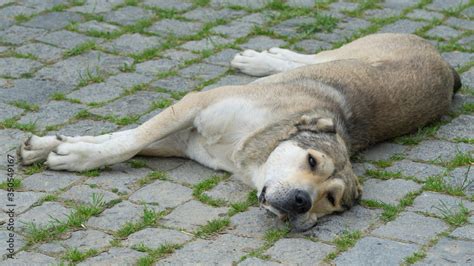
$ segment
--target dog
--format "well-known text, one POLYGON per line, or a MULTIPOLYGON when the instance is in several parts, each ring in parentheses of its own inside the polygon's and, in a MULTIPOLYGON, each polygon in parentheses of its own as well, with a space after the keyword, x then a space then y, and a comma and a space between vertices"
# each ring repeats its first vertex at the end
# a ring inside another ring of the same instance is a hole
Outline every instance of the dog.
POLYGON ((244 73, 255 76, 266 76, 246 85, 226 86, 207 91, 190 93, 137 128, 98 136, 32 136, 20 146, 18 152, 23 165, 44 161, 49 168, 56 170, 83 171, 122 162, 136 155, 190 158, 210 168, 231 172, 257 189, 259 203, 282 219, 287 219, 295 230, 304 231, 314 226, 319 217, 350 208, 361 196, 362 188, 351 166, 350 155, 372 144, 411 132, 437 119, 448 111, 454 92, 461 87, 459 76, 428 42, 414 35, 400 34, 374 34, 356 40, 337 49, 321 52, 315 55, 305 55, 278 48, 262 52, 247 50, 235 56, 230 64, 244 73))

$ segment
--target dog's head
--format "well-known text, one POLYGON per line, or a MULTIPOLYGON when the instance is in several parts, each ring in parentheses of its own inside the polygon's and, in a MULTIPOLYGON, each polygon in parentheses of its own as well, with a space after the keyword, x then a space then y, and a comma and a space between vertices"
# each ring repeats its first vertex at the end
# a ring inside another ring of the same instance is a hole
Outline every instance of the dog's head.
POLYGON ((330 213, 342 211, 351 207, 361 194, 361 187, 352 169, 348 152, 345 142, 336 131, 336 127, 332 119, 304 115, 296 125, 298 132, 290 138, 280 143, 271 153, 262 168, 262 181, 258 186, 259 200, 262 205, 282 218, 288 218, 295 230, 301 231, 309 229, 316 224, 317 218, 330 213))

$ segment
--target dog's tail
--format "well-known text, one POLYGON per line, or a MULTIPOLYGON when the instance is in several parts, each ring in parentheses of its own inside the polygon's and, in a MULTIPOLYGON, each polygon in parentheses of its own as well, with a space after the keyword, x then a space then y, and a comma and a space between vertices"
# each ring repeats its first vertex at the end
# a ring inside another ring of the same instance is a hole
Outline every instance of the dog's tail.
POLYGON ((453 94, 453 95, 458 92, 461 87, 462 87, 462 83, 459 75, 456 70, 452 67, 451 68, 453 75, 454 79, 453 94))

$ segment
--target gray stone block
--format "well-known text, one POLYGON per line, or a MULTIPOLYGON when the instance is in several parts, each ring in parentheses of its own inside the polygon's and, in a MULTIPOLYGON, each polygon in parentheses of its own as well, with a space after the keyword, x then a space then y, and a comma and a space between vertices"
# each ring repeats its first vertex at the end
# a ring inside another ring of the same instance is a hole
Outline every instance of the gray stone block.
POLYGON ((369 163, 352 163, 352 168, 355 174, 359 177, 361 177, 365 175, 368 170, 376 170, 377 168, 377 167, 369 163))
POLYGON ((53 256, 58 255, 66 251, 66 248, 65 248, 55 242, 53 243, 46 243, 41 245, 36 249, 40 252, 44 254, 53 256))
POLYGON ((99 108, 94 108, 89 111, 94 114, 103 116, 112 115, 119 117, 138 115, 140 115, 148 111, 152 106, 153 102, 168 98, 167 94, 159 93, 155 93, 147 91, 140 91, 135 94, 123 97, 109 104, 99 108))
POLYGON ((92 51, 85 54, 78 55, 59 62, 51 66, 44 68, 37 72, 36 78, 56 81, 58 82, 65 83, 70 86, 77 85, 81 80, 85 79, 89 76, 93 76, 98 75, 103 76, 107 74, 115 74, 119 73, 119 68, 123 67, 125 64, 130 65, 134 62, 131 58, 112 55, 97 51, 92 51))
POLYGON ((83 230, 73 232, 69 238, 61 242, 61 244, 70 249, 76 249, 81 252, 86 252, 91 249, 99 250, 104 248, 110 246, 110 241, 112 241, 113 237, 100 231, 95 230, 91 229, 83 230))
POLYGON ((67 5, 69 1, 65 0, 21 0, 22 4, 27 7, 33 8, 39 12, 41 12, 52 8, 58 5, 67 5))
POLYGON ((143 187, 132 194, 129 198, 130 201, 140 203, 142 202, 154 205, 158 205, 162 208, 173 208, 179 205, 192 199, 192 190, 186 187, 166 181, 157 180, 153 183, 149 185, 143 187))
POLYGON ((236 262, 249 251, 260 247, 263 243, 263 241, 255 239, 236 236, 228 234, 218 236, 215 240, 205 240, 199 239, 186 245, 167 258, 158 262, 157 265, 170 265, 203 264, 207 265, 212 264, 220 264, 229 265, 236 262))
POLYGON ((36 40, 49 44, 51 44, 60 47, 60 48, 71 49, 81 44, 88 42, 93 42, 97 41, 97 38, 87 36, 77 33, 69 31, 64 30, 60 30, 46 34, 36 38, 36 40))
POLYGON ((126 6, 111 12, 108 12, 105 16, 105 20, 108 22, 112 22, 121 25, 131 25, 136 23, 140 20, 149 19, 153 16, 153 11, 143 9, 138 7, 130 6, 126 6))
POLYGON ((333 46, 331 44, 319 40, 315 40, 309 39, 308 40, 304 40, 299 42, 295 44, 295 47, 299 48, 304 50, 304 52, 310 54, 314 54, 320 51, 329 49, 333 46))
POLYGON ((72 23, 76 23, 81 21, 83 19, 82 16, 77 13, 71 12, 50 12, 52 13, 47 13, 37 16, 26 22, 22 25, 29 27, 36 28, 40 28, 48 30, 58 30, 67 26, 72 23))
POLYGON ((474 145, 471 145, 463 143, 452 143, 444 141, 432 140, 427 140, 422 142, 417 146, 412 149, 408 154, 408 158, 413 160, 430 161, 434 160, 447 161, 451 160, 455 157, 457 153, 465 153, 474 150, 474 145))
POLYGON ((465 72, 461 75, 462 84, 470 88, 474 88, 474 68, 471 68, 471 69, 465 72))
POLYGON ((247 185, 237 180, 236 181, 236 177, 231 177, 230 179, 222 182, 209 191, 205 192, 204 194, 210 197, 215 199, 219 199, 224 201, 233 203, 236 202, 242 202, 246 200, 249 194, 253 189, 247 185))
POLYGON ((174 19, 164 19, 155 23, 147 29, 147 31, 163 36, 173 35, 176 36, 181 37, 194 34, 198 32, 202 28, 202 24, 198 22, 190 22, 182 21, 174 19))
POLYGON ((426 32, 426 33, 428 36, 441 38, 445 40, 447 40, 458 37, 462 32, 459 31, 450 27, 443 25, 439 25, 432 29, 426 32))
POLYGON ((7 196, 7 191, 3 190, 0 190, 0 202, 2 207, 1 208, 3 212, 7 212, 9 209, 8 204, 12 204, 13 201, 16 206, 15 207, 15 212, 16 214, 20 214, 27 210, 28 209, 35 203, 39 201, 42 197, 46 195, 45 193, 37 192, 15 192, 14 198, 11 202, 7 196))
POLYGON ((186 163, 174 169, 169 172, 170 179, 171 179, 180 183, 194 185, 212 176, 217 175, 221 175, 223 172, 217 172, 213 170, 203 166, 193 161, 187 161, 186 163))
POLYGON ((422 186, 410 180, 394 179, 384 181, 375 179, 370 179, 364 182, 364 191, 362 195, 362 200, 373 200, 380 201, 385 203, 394 205, 398 205, 399 201, 409 193, 420 190, 422 186))
POLYGON ((16 49, 17 54, 18 53, 25 54, 30 54, 37 57, 39 60, 44 61, 49 63, 52 62, 56 61, 62 57, 64 50, 64 49, 59 48, 52 46, 40 43, 30 43, 32 44, 27 44, 16 49))
POLYGON ((154 76, 160 73, 169 71, 175 69, 179 64, 178 62, 168 59, 159 59, 157 60, 150 60, 136 65, 136 72, 142 74, 147 75, 154 76))
POLYGON ((449 17, 445 22, 447 25, 463 29, 473 31, 474 29, 474 21, 470 20, 461 19, 453 17, 449 17))
POLYGON ((23 110, 14 106, 6 104, 0 102, 0 110, 2 110, 2 112, 0 114, 0 121, 1 121, 15 117, 21 115, 23 112, 23 110))
POLYGON ((144 177, 152 171, 146 168, 138 168, 138 169, 130 167, 128 164, 123 163, 112 166, 108 169, 101 172, 100 176, 89 179, 84 183, 89 184, 94 184, 99 186, 100 188, 108 190, 117 190, 117 193, 123 193, 127 194, 131 192, 130 187, 136 182, 140 179, 144 177))
POLYGON ((263 239, 267 231, 271 229, 276 229, 285 227, 284 223, 280 220, 273 214, 263 209, 258 208, 254 207, 250 207, 247 211, 237 214, 231 217, 231 221, 232 229, 228 230, 229 233, 240 236, 247 237, 263 239))
POLYGON ((15 25, 1 32, 0 33, 0 40, 8 44, 13 44, 15 45, 22 44, 30 40, 32 40, 45 34, 46 34, 47 31, 40 29, 30 28, 21 26, 17 26, 15 25))
POLYGON ((385 33, 389 32, 394 33, 413 33, 417 30, 427 25, 427 23, 425 22, 417 21, 413 21, 405 19, 403 19, 395 22, 391 24, 385 26, 379 31, 385 33))
POLYGON ((94 265, 135 265, 140 258, 147 256, 147 253, 140 252, 126 248, 118 247, 114 247, 109 250, 102 253, 95 257, 89 258, 82 262, 76 265, 79 265, 77 266, 94 265))
POLYGON ((123 243, 129 247, 133 247, 142 244, 151 249, 156 249, 163 245, 168 244, 183 244, 187 242, 193 238, 190 235, 177 231, 169 229, 155 228, 147 228, 137 232, 130 235, 123 243))
POLYGON ((391 167, 385 168, 386 171, 395 173, 399 172, 406 177, 414 177, 418 180, 425 181, 428 177, 432 176, 436 176, 440 175, 444 173, 446 169, 442 167, 430 164, 421 163, 413 162, 408 160, 396 161, 391 167))
POLYGON ((26 251, 21 251, 15 255, 13 259, 4 261, 0 264, 5 265, 54 265, 59 263, 59 261, 55 258, 38 253, 26 251))
POLYGON ((466 166, 462 167, 459 167, 450 172, 449 175, 444 177, 445 182, 453 187, 462 189, 465 193, 467 195, 473 195, 474 193, 474 169, 470 166, 466 166))
POLYGON ((461 115, 450 122, 450 123, 443 126, 437 131, 436 135, 441 138, 444 138, 449 140, 453 140, 458 138, 461 139, 465 138, 468 139, 474 139, 474 116, 470 115, 461 115))
POLYGON ((222 18, 231 19, 245 15, 246 13, 245 11, 241 10, 226 9, 226 8, 218 10, 210 8, 198 8, 187 12, 182 15, 187 19, 200 21, 205 22, 211 22, 222 18))
POLYGON ((367 150, 365 151, 361 154, 364 159, 367 160, 373 161, 388 160, 394 155, 403 154, 407 149, 405 146, 397 144, 384 142, 371 147, 367 150))
POLYGON ((299 28, 303 25, 305 25, 314 23, 314 18, 308 17, 296 17, 298 18, 293 18, 282 22, 271 28, 276 33, 281 35, 292 36, 298 35, 300 32, 299 28))
POLYGON ((422 9, 416 9, 406 15, 408 16, 406 17, 413 19, 434 20, 432 19, 441 19, 443 18, 443 14, 437 12, 424 10, 422 9))
POLYGON ((22 184, 23 188, 33 191, 39 191, 52 192, 63 189, 69 186, 80 179, 80 177, 74 173, 69 172, 65 172, 51 171, 47 170, 40 173, 34 174, 22 180, 22 184))
POLYGON ((194 89, 201 83, 196 80, 184 78, 176 76, 175 77, 171 77, 163 79, 157 80, 150 84, 151 88, 158 88, 176 92, 186 92, 194 90, 194 89))
POLYGON ((470 36, 462 38, 457 41, 457 43, 464 47, 468 49, 474 49, 474 35, 470 35, 470 36))
POLYGON ((233 41, 228 39, 220 36, 209 36, 205 38, 200 40, 191 41, 184 43, 181 47, 181 48, 196 52, 206 50, 214 50, 216 47, 227 44, 232 42, 233 41))
POLYGON ((146 161, 148 167, 154 170, 159 171, 169 171, 178 167, 182 165, 186 162, 188 161, 188 160, 181 158, 175 158, 155 157, 143 157, 139 159, 146 161))
POLYGON ((247 258, 238 264, 240 266, 270 266, 283 265, 281 264, 276 262, 265 260, 260 259, 255 257, 250 257, 248 258, 247 258))
POLYGON ((122 4, 123 4, 123 0, 110 0, 106 1, 90 0, 86 0, 84 4, 85 5, 75 6, 69 9, 71 11, 85 13, 90 13, 95 14, 112 11, 114 8, 122 4))
POLYGON ((82 103, 87 103, 85 104, 93 103, 97 103, 109 101, 119 97, 124 93, 125 89, 121 87, 115 86, 105 83, 95 83, 88 85, 79 89, 67 95, 67 98, 78 100, 82 103))
POLYGON ((422 245, 426 244, 428 242, 438 234, 450 228, 449 226, 441 220, 431 217, 427 217, 409 212, 404 212, 398 216, 396 220, 388 222, 388 223, 378 228, 372 232, 373 235, 385 238, 401 240, 422 245))
POLYGON ((37 79, 18 79, 11 81, 11 88, 4 90, 5 89, 0 90, 0 101, 10 102, 13 101, 25 101, 34 104, 43 104, 49 101, 52 94, 56 92, 67 93, 73 89, 73 85, 64 83, 37 79))
POLYGON ((359 240, 353 248, 343 253, 333 261, 338 265, 400 265, 404 260, 404 258, 409 256, 418 250, 419 246, 412 244, 397 242, 391 240, 381 239, 373 237, 364 237, 363 239, 359 240))
POLYGON ((34 123, 38 129, 44 129, 50 125, 55 125, 62 124, 66 122, 73 117, 80 111, 85 109, 85 106, 78 104, 60 101, 53 101, 48 104, 40 108, 38 112, 29 112, 18 121, 21 123, 34 123))
POLYGON ((455 229, 450 235, 452 237, 466 239, 470 240, 474 240, 474 224, 469 224, 455 229))
POLYGON ((195 78, 204 80, 208 80, 213 79, 223 74, 227 71, 227 68, 221 66, 213 65, 202 63, 197 63, 199 64, 194 64, 181 70, 180 71, 179 73, 183 76, 189 78, 195 78))
POLYGON ((113 76, 109 77, 106 81, 106 84, 123 88, 129 89, 137 85, 140 85, 149 83, 154 78, 149 76, 136 73, 120 73, 120 74, 113 76))
POLYGON ((469 210, 474 210, 474 203, 458 198, 451 196, 443 194, 431 192, 424 192, 416 198, 412 206, 408 207, 407 210, 412 211, 417 211, 424 212, 436 215, 442 217, 446 211, 453 213, 458 212, 461 204, 469 210), (448 208, 448 210, 445 209, 448 208))
POLYGON ((265 6, 271 2, 271 0, 211 0, 211 6, 216 7, 237 6, 245 7, 253 9, 257 9, 265 7, 265 6))
POLYGON ((443 58, 452 66, 456 68, 457 68, 466 64, 474 60, 474 55, 470 53, 461 52, 457 51, 453 51, 451 52, 446 52, 442 54, 443 58))
POLYGON ((122 54, 141 53, 148 49, 156 48, 162 44, 161 39, 157 37, 151 36, 144 36, 135 32, 134 34, 125 34, 114 40, 108 43, 102 45, 107 51, 122 53, 122 54))
POLYGON ((67 221, 68 217, 72 211, 72 210, 64 207, 58 203, 54 202, 46 202, 41 205, 33 208, 17 217, 16 226, 24 230, 28 228, 28 224, 32 223, 36 225, 37 227, 42 228, 49 226, 58 222, 62 222, 67 221))
POLYGON ((243 23, 236 21, 223 25, 220 25, 213 28, 212 27, 212 31, 218 34, 222 34, 227 36, 233 39, 235 39, 243 37, 247 35, 251 32, 254 27, 254 25, 250 23, 243 23))
POLYGON ((258 36, 250 39, 249 39, 247 43, 240 45, 243 49, 251 49, 261 51, 269 49, 273 47, 280 47, 286 45, 286 42, 278 39, 274 39, 266 36, 258 36))
POLYGON ((167 58, 180 63, 181 64, 187 61, 199 58, 200 56, 189 51, 183 51, 174 49, 170 49, 163 52, 162 56, 167 58))
POLYGON ((473 256, 474 245, 473 241, 458 240, 447 238, 443 238, 432 248, 428 250, 426 258, 419 263, 419 265, 441 265, 449 263, 455 265, 471 265, 473 256))
POLYGON ((435 0, 430 4, 425 7, 432 10, 440 10, 438 11, 444 10, 448 10, 457 8, 463 5, 465 5, 469 3, 469 0, 453 0, 449 1, 439 0, 435 0))
POLYGON ((217 208, 208 206, 200 202, 192 200, 176 208, 168 215, 161 219, 165 226, 172 227, 178 229, 183 229, 190 232, 195 230, 211 221, 217 219, 226 215, 228 208, 222 207, 217 208))
POLYGON ((109 122, 104 121, 86 120, 81 120, 73 124, 69 124, 60 129, 59 131, 51 133, 52 134, 56 133, 67 136, 80 136, 78 135, 87 136, 94 136, 103 134, 111 132, 117 130, 118 126, 109 122))
POLYGON ((77 30, 84 33, 91 32, 111 33, 120 29, 119 27, 114 25, 103 22, 99 22, 95 20, 91 20, 77 25, 77 30))
POLYGON ((265 254, 270 256, 274 259, 284 264, 310 265, 314 265, 322 263, 323 259, 331 252, 335 250, 335 247, 326 244, 315 242, 309 240, 298 238, 292 239, 282 239, 276 242, 273 247, 266 251, 265 254))
POLYGON ((371 225, 376 223, 381 212, 379 209, 368 209, 356 204, 356 206, 340 214, 334 214, 322 217, 318 221, 315 227, 304 233, 306 235, 314 237, 326 241, 333 241, 337 236, 350 231, 366 231, 371 225))
POLYGON ((469 7, 465 9, 461 12, 461 15, 467 18, 474 18, 474 7, 472 6, 469 7))
POLYGON ((106 231, 111 231, 115 232, 119 230, 128 223, 136 223, 142 220, 143 215, 144 211, 144 207, 140 205, 133 204, 128 201, 124 201, 119 203, 111 208, 104 211, 97 217, 92 217, 88 220, 87 225, 89 227, 98 229, 106 231))
POLYGON ((66 200, 71 200, 76 202, 81 203, 87 204, 92 202, 93 197, 102 198, 104 203, 107 203, 111 201, 120 198, 116 194, 101 189, 93 188, 89 186, 83 185, 79 185, 73 187, 60 195, 60 198, 66 200))
POLYGON ((31 73, 35 71, 43 65, 36 61, 30 59, 20 58, 0 58, 0 76, 5 77, 18 78, 25 74, 31 73))
POLYGON ((180 1, 156 0, 145 0, 143 5, 147 6, 154 7, 162 9, 167 9, 179 11, 181 12, 191 8, 193 6, 190 2, 179 0, 180 1))

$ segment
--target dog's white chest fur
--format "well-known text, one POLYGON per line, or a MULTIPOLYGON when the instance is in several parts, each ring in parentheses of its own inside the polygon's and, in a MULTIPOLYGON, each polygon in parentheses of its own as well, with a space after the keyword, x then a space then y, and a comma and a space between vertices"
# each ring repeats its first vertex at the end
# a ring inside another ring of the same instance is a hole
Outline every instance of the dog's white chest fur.
POLYGON ((194 127, 198 130, 192 133, 189 139, 187 153, 192 159, 217 169, 222 169, 233 172, 236 170, 232 159, 232 155, 234 151, 247 136, 259 128, 265 126, 269 120, 270 114, 266 109, 258 106, 250 100, 242 98, 228 98, 213 104, 201 111, 194 121, 194 127))

